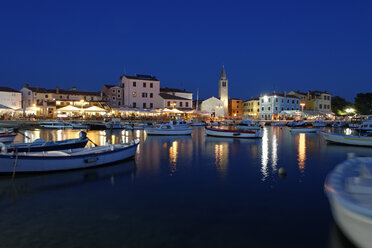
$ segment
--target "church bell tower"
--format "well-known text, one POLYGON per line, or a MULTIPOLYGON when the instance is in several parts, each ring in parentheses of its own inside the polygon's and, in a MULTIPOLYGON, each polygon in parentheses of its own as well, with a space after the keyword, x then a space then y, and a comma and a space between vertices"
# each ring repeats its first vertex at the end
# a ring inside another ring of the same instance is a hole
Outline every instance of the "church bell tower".
POLYGON ((221 101, 223 101, 225 117, 226 116, 228 115, 228 82, 224 66, 223 65, 219 81, 219 97, 221 101))

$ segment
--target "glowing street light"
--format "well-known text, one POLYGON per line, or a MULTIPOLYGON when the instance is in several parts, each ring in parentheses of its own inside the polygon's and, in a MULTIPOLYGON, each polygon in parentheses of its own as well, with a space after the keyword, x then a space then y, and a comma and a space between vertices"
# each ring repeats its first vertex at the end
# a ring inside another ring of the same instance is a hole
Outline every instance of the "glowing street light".
POLYGON ((351 114, 355 112, 355 109, 351 108, 348 108, 344 111, 348 114, 351 114))
POLYGON ((301 108, 302 110, 301 111, 303 112, 303 109, 305 105, 305 103, 300 103, 301 108))

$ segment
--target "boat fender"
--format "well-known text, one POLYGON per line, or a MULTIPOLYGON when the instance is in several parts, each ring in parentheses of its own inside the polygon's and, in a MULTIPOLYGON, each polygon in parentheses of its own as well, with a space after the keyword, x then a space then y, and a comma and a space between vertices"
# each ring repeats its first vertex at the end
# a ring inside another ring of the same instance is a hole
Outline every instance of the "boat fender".
POLYGON ((79 134, 79 138, 82 139, 86 139, 87 135, 87 133, 83 131, 82 130, 79 134))
POLYGON ((286 168, 281 167, 281 169, 280 167, 278 173, 280 178, 284 179, 286 177, 287 173, 285 169, 286 168))

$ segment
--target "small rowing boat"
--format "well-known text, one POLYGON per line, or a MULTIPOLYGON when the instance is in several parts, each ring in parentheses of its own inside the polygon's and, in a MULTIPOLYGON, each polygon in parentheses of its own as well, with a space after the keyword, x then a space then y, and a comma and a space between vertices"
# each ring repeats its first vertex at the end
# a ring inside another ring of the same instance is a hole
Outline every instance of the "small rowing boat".
POLYGON ((162 124, 157 127, 155 127, 145 128, 146 134, 149 135, 167 135, 171 136, 178 135, 191 135, 192 131, 192 129, 187 127, 179 127, 175 125, 169 124, 162 124))
POLYGON ((329 173, 325 182, 324 186, 326 194, 330 203, 333 216, 336 222, 345 235, 359 247, 364 248, 372 248, 372 237, 371 233, 372 227, 372 157, 364 157, 347 160, 334 168, 333 172, 329 173))
POLYGON ((14 138, 15 140, 16 134, 12 129, 1 129, 0 132, 0 142, 3 143, 8 143, 13 142, 14 138))
POLYGON ((134 157, 136 152, 139 141, 137 140, 130 143, 100 146, 85 148, 81 148, 59 151, 35 152, 2 152, 0 155, 0 173, 33 173, 61 171, 88 168, 113 163, 134 157))
POLYGON ((86 133, 82 131, 82 132, 79 133, 79 138, 73 139, 69 139, 58 141, 46 141, 42 139, 37 139, 33 142, 29 143, 15 143, 7 145, 3 148, 1 149, 7 149, 8 152, 14 151, 19 152, 38 152, 45 151, 62 150, 78 148, 82 148, 85 147, 89 139, 87 138, 86 133))
POLYGON ((205 134, 211 136, 219 137, 238 138, 262 138, 262 134, 261 130, 255 130, 245 131, 237 130, 221 129, 205 127, 205 134))
POLYGON ((368 136, 359 136, 349 135, 339 134, 327 132, 321 132, 321 134, 326 141, 329 142, 346 145, 363 146, 372 146, 372 137, 368 136))

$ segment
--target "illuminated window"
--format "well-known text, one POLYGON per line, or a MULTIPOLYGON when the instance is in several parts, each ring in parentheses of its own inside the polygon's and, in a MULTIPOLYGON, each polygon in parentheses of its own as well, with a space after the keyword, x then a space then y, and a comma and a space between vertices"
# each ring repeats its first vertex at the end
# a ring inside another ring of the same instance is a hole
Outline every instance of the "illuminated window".
POLYGON ((136 97, 136 92, 133 92, 132 95, 134 97, 136 97))

